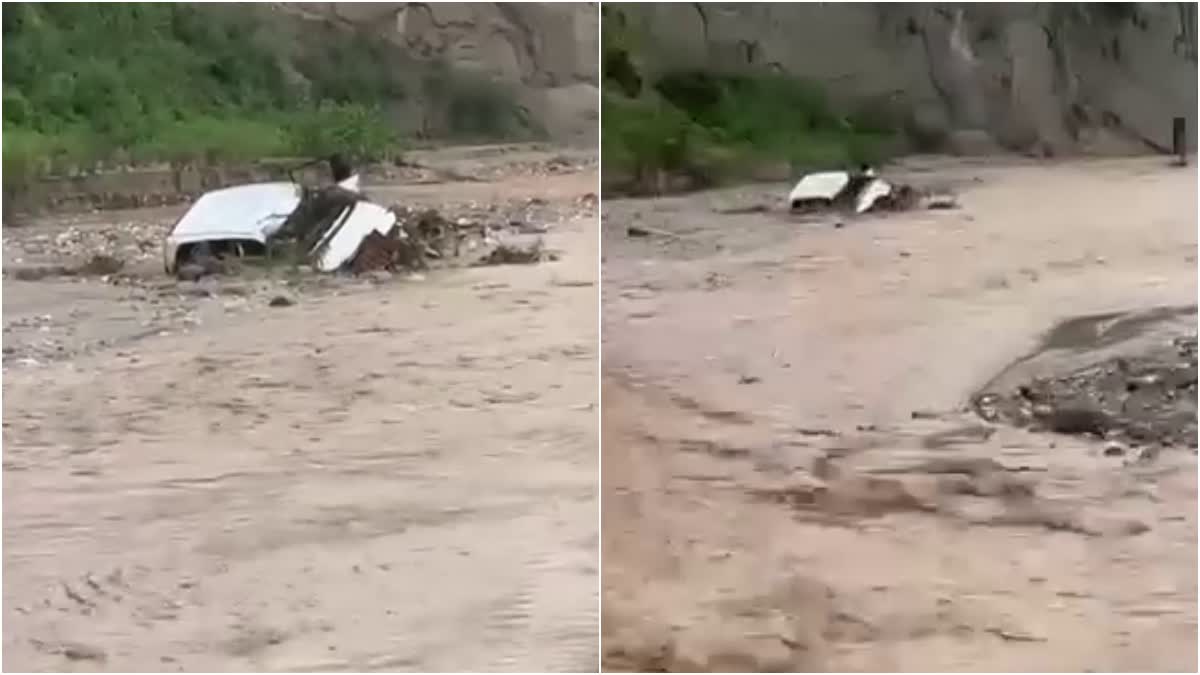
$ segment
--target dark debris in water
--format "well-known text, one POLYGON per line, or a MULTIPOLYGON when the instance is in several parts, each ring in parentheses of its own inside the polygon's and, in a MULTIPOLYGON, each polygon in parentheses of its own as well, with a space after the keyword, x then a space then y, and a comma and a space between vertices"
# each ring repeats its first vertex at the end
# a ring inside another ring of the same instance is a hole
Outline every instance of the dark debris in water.
POLYGON ((1137 357, 1114 358, 1061 376, 1036 379, 1007 392, 985 392, 973 398, 973 408, 983 419, 1041 431, 1122 440, 1134 445, 1195 446, 1197 437, 1197 384, 1196 335, 1174 339, 1163 347, 1137 357))
POLYGON ((500 265, 533 264, 545 261, 553 261, 558 257, 554 252, 546 250, 540 237, 524 241, 511 241, 503 242, 498 245, 476 263, 478 265, 500 265))

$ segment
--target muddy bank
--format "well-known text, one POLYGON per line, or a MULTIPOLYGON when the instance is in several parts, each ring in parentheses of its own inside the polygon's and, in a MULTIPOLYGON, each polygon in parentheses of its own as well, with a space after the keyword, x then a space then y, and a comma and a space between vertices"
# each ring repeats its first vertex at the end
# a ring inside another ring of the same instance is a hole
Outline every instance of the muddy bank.
MULTIPOLYGON (((1197 308, 1189 306, 1087 316, 1063 321, 1050 331, 1036 350, 1006 370, 971 399, 973 408, 985 420, 1050 432, 1090 436, 1131 445, 1196 446, 1197 373, 1195 324, 1197 308)), ((1115 454, 1123 453, 1122 446, 1113 444, 1109 451, 1115 454)))

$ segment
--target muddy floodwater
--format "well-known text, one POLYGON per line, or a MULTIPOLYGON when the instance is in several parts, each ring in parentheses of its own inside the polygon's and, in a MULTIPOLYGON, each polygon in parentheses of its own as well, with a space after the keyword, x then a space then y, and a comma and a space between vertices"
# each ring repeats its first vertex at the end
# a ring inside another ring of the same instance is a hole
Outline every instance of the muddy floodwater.
POLYGON ((786 216, 787 184, 764 184, 657 199, 604 200, 603 646, 608 670, 736 670, 917 672, 1184 671, 1196 670, 1197 529, 1195 430, 1196 173, 1156 159, 1053 163, 911 159, 885 169, 888 180, 954 192, 961 208, 823 219, 786 216), (976 413, 981 392, 994 394, 987 418, 976 413))
POLYGON ((13 671, 581 671, 594 670, 597 650, 596 393, 596 177, 594 155, 564 164, 559 150, 452 151, 427 157, 473 179, 420 185, 375 181, 364 186, 378 203, 437 209, 451 217, 507 225, 516 219, 541 230, 557 261, 354 277, 281 270, 178 281, 163 274, 161 241, 181 209, 145 209, 52 218, 4 231, 5 270, 75 264, 100 251, 127 261, 120 273, 4 282, 4 667, 13 671))

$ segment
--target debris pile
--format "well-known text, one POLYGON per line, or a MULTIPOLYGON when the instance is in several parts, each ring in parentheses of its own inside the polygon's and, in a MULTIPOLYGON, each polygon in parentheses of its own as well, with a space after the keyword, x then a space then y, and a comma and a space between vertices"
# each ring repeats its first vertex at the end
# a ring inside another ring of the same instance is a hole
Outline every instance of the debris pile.
POLYGON ((388 237, 372 230, 363 241, 351 264, 351 269, 354 274, 359 275, 378 270, 394 271, 398 267, 405 267, 420 269, 426 265, 421 251, 412 245, 410 241, 396 237, 388 237))
POLYGON ((402 206, 393 206, 391 212, 396 218, 396 224, 387 232, 372 231, 362 241, 350 262, 349 269, 357 275, 379 270, 394 271, 401 269, 423 270, 429 266, 430 259, 440 260, 452 258, 458 254, 459 235, 455 228, 436 210, 413 211, 402 206))
POLYGON ((1174 338, 1168 345, 1139 356, 1113 358, 1060 376, 1037 378, 1010 391, 981 393, 972 400, 975 411, 985 419, 1037 430, 1115 440, 1132 445, 1195 446, 1197 435, 1197 386, 1196 335, 1174 338))
POLYGON ((129 262, 148 260, 158 255, 161 249, 162 227, 142 222, 112 222, 90 214, 69 218, 67 227, 59 232, 51 234, 36 228, 17 237, 4 236, 4 250, 16 253, 9 259, 15 268, 50 259, 86 260, 92 255, 102 255, 129 262))
POLYGON ((597 163, 595 156, 582 156, 570 154, 560 154, 547 157, 520 159, 508 159, 500 164, 492 162, 483 162, 468 168, 464 166, 465 172, 471 179, 477 180, 490 181, 505 177, 519 176, 542 177, 574 174, 595 167, 597 163))
POLYGON ((458 255, 460 251, 460 244, 465 233, 460 231, 471 226, 470 221, 462 220, 452 223, 434 208, 417 211, 396 204, 392 209, 401 221, 401 234, 411 240, 414 246, 424 255, 437 259, 447 259, 458 255))

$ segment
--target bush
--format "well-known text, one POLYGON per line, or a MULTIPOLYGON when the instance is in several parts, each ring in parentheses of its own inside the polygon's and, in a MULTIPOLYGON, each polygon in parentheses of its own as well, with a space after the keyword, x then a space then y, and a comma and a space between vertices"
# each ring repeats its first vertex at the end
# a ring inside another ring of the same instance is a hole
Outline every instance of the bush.
POLYGON ((604 124, 602 139, 605 162, 640 177, 657 170, 677 171, 686 168, 695 149, 701 142, 702 129, 694 124, 683 112, 666 102, 650 100, 628 99, 606 92, 603 98, 602 117, 604 124))
POLYGON ((146 137, 133 143, 129 153, 132 161, 164 160, 174 163, 193 163, 240 162, 289 154, 291 149, 290 137, 280 125, 268 121, 203 116, 172 122, 150 132, 146 137))
POLYGON ((3 167, 4 183, 6 187, 23 187, 48 169, 47 162, 53 151, 51 139, 39 133, 5 126, 3 137, 3 167))
POLYGON ((443 136, 493 139, 529 134, 531 126, 507 89, 479 77, 425 64, 410 67, 402 49, 367 31, 352 32, 320 22, 287 23, 260 7, 233 3, 6 3, 3 14, 3 105, 5 185, 49 172, 89 170, 101 163, 242 161, 296 154, 319 156, 338 151, 365 161, 394 158, 399 148, 393 123, 381 109, 407 95, 406 87, 427 87, 424 98, 435 98, 437 132, 443 136))
POLYGON ((10 187, 17 184, 26 184, 38 177, 51 173, 71 173, 93 169, 111 150, 102 139, 86 128, 77 126, 51 134, 5 125, 3 137, 3 165, 5 186, 10 187))
POLYGON ((341 104, 324 102, 309 110, 292 115, 289 131, 292 151, 305 156, 322 157, 338 152, 365 162, 394 159, 398 156, 399 142, 395 132, 378 108, 351 103, 341 104))
POLYGON ((865 105, 844 118, 836 114, 818 86, 781 75, 724 74, 692 70, 665 73, 653 82, 652 92, 635 99, 622 96, 614 89, 605 91, 603 114, 603 156, 606 169, 627 175, 641 190, 658 171, 687 175, 692 185, 705 185, 748 173, 758 164, 785 161, 796 171, 877 163, 885 158, 896 137, 895 122, 889 112, 877 105, 865 105))

